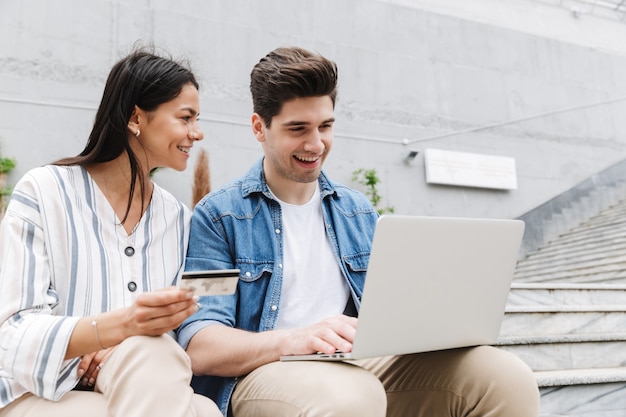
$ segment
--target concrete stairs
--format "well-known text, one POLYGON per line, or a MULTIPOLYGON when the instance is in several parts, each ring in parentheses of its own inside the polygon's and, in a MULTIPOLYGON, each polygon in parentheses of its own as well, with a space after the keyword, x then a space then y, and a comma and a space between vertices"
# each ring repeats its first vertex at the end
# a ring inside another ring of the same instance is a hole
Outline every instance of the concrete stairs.
POLYGON ((540 249, 529 253, 518 264, 497 346, 515 354, 527 363, 534 371, 540 388, 542 416, 593 417, 626 417, 626 201, 622 201, 553 240, 540 249))
POLYGON ((512 288, 498 343, 499 347, 512 352, 523 360, 534 370, 541 392, 541 414, 574 417, 626 417, 626 285, 616 284, 579 284, 515 283, 512 288))
POLYGON ((596 216, 620 201, 626 198, 626 160, 622 160, 595 174, 568 190, 558 195, 519 217, 526 222, 526 230, 520 254, 523 257, 549 245, 553 241, 588 219, 596 216))

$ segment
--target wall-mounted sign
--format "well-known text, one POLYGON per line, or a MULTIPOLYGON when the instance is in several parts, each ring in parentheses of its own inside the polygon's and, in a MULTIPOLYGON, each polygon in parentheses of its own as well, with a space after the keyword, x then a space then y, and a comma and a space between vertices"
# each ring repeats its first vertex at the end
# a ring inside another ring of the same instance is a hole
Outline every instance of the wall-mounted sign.
POLYGON ((425 157, 426 183, 486 188, 511 190, 517 188, 516 168, 514 158, 479 154, 458 152, 434 149, 425 149, 425 157))

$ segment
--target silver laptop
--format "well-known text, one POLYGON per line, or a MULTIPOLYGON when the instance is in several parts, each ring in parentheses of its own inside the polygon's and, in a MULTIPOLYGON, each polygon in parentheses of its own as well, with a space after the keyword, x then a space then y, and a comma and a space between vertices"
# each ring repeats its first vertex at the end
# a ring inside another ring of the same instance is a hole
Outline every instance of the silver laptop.
POLYGON ((519 220, 454 218, 384 215, 379 218, 375 231, 352 353, 342 353, 283 356, 280 360, 347 360, 389 355, 405 354, 487 344, 493 344, 498 336, 524 231, 524 223, 519 220))

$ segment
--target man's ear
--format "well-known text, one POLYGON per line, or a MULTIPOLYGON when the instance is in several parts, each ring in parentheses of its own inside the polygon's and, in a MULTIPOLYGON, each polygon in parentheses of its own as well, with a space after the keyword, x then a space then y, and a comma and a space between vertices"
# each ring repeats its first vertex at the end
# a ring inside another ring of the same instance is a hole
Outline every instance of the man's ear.
POLYGON ((138 106, 135 105, 132 113, 127 125, 129 132, 133 135, 138 136, 137 132, 141 131, 140 130, 140 120, 141 114, 140 116, 141 110, 138 106))
POLYGON ((259 142, 265 142, 265 128, 266 130, 265 124, 261 116, 254 112, 251 117, 251 125, 253 133, 259 142))

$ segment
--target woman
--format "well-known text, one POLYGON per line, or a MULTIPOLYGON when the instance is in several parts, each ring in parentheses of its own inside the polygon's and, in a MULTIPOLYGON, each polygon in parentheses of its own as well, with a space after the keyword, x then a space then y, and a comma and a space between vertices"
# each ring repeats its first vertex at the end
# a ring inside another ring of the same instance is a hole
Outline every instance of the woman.
POLYGON ((192 144, 204 137, 198 125, 199 102, 198 85, 192 72, 178 63, 139 49, 118 62, 110 72, 87 146, 79 155, 30 171, 18 182, 0 227, 0 417, 45 415, 50 416, 221 416, 216 406, 207 398, 194 394, 189 385, 191 373, 188 357, 168 333, 197 310, 197 297, 174 286, 183 269, 189 230, 190 211, 170 194, 151 181, 150 173, 159 166, 185 170, 192 144))

